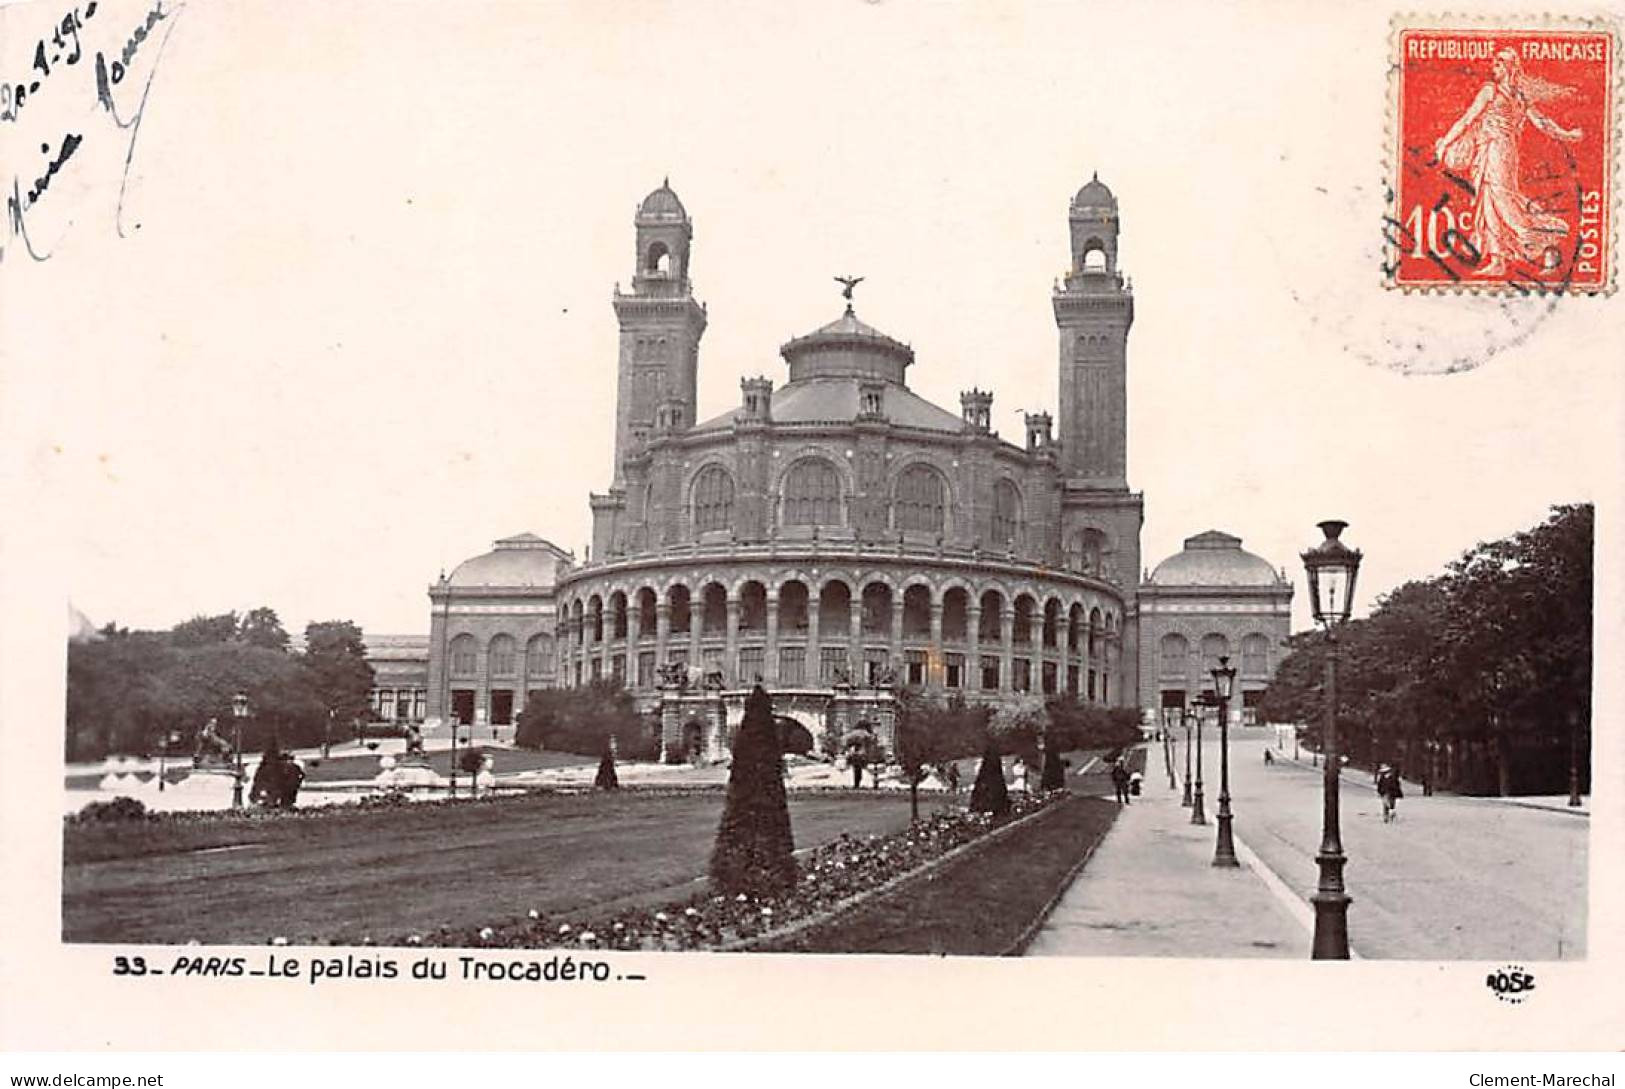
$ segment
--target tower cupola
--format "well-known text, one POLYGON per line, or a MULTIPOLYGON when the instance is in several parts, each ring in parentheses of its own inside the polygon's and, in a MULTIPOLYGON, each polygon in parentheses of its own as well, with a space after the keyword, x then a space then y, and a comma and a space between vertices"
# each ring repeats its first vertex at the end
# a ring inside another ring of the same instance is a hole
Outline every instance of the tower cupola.
POLYGON ((1069 207, 1072 264, 1068 276, 1069 282, 1080 276, 1115 276, 1117 271, 1118 219, 1117 199, 1096 174, 1074 195, 1069 207))

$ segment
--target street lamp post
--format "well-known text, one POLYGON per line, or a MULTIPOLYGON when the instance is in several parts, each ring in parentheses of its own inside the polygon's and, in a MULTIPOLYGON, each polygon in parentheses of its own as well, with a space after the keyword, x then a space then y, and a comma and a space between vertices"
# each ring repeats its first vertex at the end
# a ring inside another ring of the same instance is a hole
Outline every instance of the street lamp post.
POLYGON ((1348 548, 1339 538, 1347 523, 1335 519, 1318 523, 1325 537, 1319 545, 1303 553, 1314 619, 1326 630, 1327 649, 1325 673, 1326 715, 1322 744, 1323 762, 1323 837, 1317 857, 1320 884, 1312 899, 1316 913, 1311 959, 1349 959, 1347 912, 1350 901, 1344 886, 1343 871, 1347 861, 1340 840, 1339 811, 1339 760, 1336 715, 1337 630, 1351 615, 1355 582, 1362 557, 1361 551, 1348 548))
POLYGON ((1201 709, 1206 706, 1206 702, 1198 697, 1195 718, 1195 780, 1190 823, 1198 825, 1206 825, 1204 803, 1202 769, 1202 742, 1201 735, 1203 720, 1201 709))
POLYGON ((241 737, 243 724, 249 713, 249 701, 246 694, 239 692, 233 697, 232 708, 234 727, 234 775, 232 801, 232 808, 237 809, 243 808, 244 774, 241 737))
POLYGON ((1189 707, 1181 709, 1181 718, 1185 732, 1185 762, 1183 791, 1181 805, 1188 808, 1193 804, 1191 788, 1191 731, 1194 712, 1189 707))
POLYGON ((1236 670, 1228 665, 1229 656, 1219 656, 1219 667, 1212 670, 1218 702, 1221 733, 1221 784, 1219 797, 1218 824, 1215 856, 1212 864, 1217 867, 1239 867, 1233 843, 1231 801, 1228 783, 1228 714, 1236 670))
POLYGON ((1165 765, 1169 781, 1170 790, 1178 789, 1174 767, 1174 743, 1171 729, 1166 711, 1163 716, 1163 748, 1165 759, 1165 765))

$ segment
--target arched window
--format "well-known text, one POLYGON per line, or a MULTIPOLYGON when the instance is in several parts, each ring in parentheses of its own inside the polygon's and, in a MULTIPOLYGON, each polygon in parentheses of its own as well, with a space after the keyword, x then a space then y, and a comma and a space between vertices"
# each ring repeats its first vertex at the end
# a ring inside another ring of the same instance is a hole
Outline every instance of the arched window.
POLYGON ((786 475, 783 493, 783 524, 790 526, 842 525, 840 476, 833 464, 821 459, 806 459, 795 464, 786 475))
POLYGON ((722 466, 713 465, 702 470, 694 483, 693 500, 694 522, 696 532, 705 532, 729 528, 732 524, 732 507, 734 495, 734 485, 731 477, 722 466))
POLYGON ((894 511, 895 529, 909 533, 940 534, 944 531, 945 489, 941 475, 934 469, 922 463, 908 467, 900 476, 897 484, 894 511))
POLYGON ((452 675, 456 677, 472 677, 476 671, 477 644, 473 636, 464 633, 452 640, 449 648, 452 675))
POLYGON ((1241 643, 1242 663, 1242 673, 1247 676, 1254 677, 1266 675, 1268 668, 1268 640, 1263 634, 1253 633, 1245 636, 1241 643))
POLYGON ((1094 528, 1086 528, 1075 535, 1070 552, 1074 569, 1086 574, 1099 575, 1103 573, 1103 557, 1106 550, 1106 538, 1103 532, 1094 528))
POLYGON ((1217 668, 1219 664, 1218 659, 1230 653, 1228 640, 1222 634, 1210 633, 1202 638, 1200 646, 1202 658, 1202 669, 1205 680, 1212 684, 1211 671, 1217 668))
POLYGON ((492 676, 508 677, 515 674, 517 667, 516 643, 512 637, 502 633, 492 639, 488 649, 489 659, 489 671, 492 676))
POLYGON ((645 268, 648 273, 665 273, 670 271, 670 256, 668 248, 664 242, 656 241, 649 248, 647 255, 645 268))
POLYGON ((538 634, 528 642, 526 653, 526 675, 531 678, 550 676, 555 672, 554 655, 554 638, 546 634, 538 634))
POLYGON ((1166 677, 1183 676, 1187 673, 1189 647, 1188 642, 1182 635, 1170 633, 1163 636, 1159 643, 1160 661, 1159 674, 1166 677))
POLYGON ((992 542, 995 546, 1014 544, 1018 539, 1021 521, 1020 498, 1014 484, 1009 479, 1002 479, 995 484, 992 526, 992 542))

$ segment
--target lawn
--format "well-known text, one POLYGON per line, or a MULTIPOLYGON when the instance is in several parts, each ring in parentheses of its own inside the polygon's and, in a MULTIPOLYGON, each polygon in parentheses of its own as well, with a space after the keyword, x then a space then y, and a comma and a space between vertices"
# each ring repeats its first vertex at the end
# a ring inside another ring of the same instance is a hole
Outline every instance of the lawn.
MULTIPOLYGON (((553 915, 592 905, 625 905, 691 893, 704 872, 724 799, 720 790, 671 795, 626 791, 615 794, 543 794, 450 806, 428 805, 378 811, 339 810, 277 818, 165 821, 106 828, 65 826, 63 884, 63 939, 76 942, 231 943, 261 944, 278 935, 297 943, 389 938, 446 925, 474 925, 522 915, 533 907, 553 915)), ((796 844, 805 848, 844 833, 867 834, 905 829, 909 821, 909 801, 903 792, 791 795, 790 804, 796 844)))
POLYGON ((999 955, 1009 952, 1067 881, 1075 866, 1093 849, 1117 817, 1121 807, 1105 799, 1075 796, 1037 815, 995 842, 974 844, 960 856, 928 876, 866 902, 818 926, 757 948, 777 952, 999 955))

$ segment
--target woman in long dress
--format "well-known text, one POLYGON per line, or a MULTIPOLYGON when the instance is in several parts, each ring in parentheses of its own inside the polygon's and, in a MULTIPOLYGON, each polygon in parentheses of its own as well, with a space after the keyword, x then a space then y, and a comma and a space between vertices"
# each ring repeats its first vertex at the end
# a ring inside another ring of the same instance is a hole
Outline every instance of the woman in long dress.
POLYGON ((1506 276, 1508 260, 1531 262, 1544 270, 1561 261, 1561 244, 1569 231, 1569 223, 1521 192, 1519 145, 1525 122, 1554 139, 1572 143, 1581 139, 1581 129, 1565 130, 1541 111, 1539 104, 1572 94, 1574 89, 1525 74, 1516 52, 1507 48, 1497 53, 1493 63, 1493 79, 1481 88, 1466 111, 1435 144, 1435 157, 1449 169, 1469 178, 1475 195, 1475 215, 1468 238, 1482 260, 1474 275, 1487 277, 1506 276))

